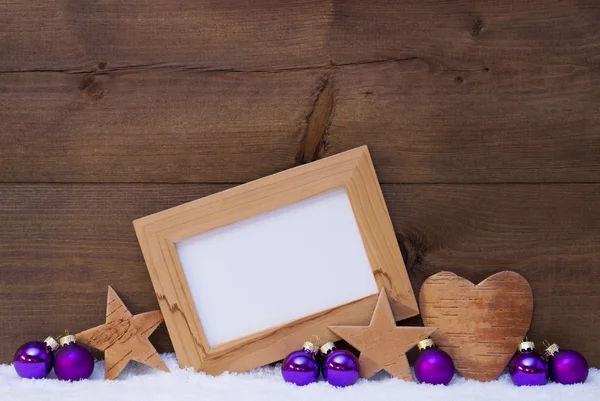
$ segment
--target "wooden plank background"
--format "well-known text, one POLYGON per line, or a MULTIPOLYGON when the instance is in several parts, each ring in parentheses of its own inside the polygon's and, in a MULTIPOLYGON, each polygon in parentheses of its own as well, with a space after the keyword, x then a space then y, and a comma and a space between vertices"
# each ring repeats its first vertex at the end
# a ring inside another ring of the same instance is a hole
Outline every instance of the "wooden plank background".
MULTIPOLYGON (((369 145, 415 290, 429 274, 448 269, 477 282, 503 268, 521 272, 534 287, 535 309, 531 338, 539 342, 545 339, 582 351, 593 365, 600 367, 600 345, 592 339, 600 330, 600 151, 600 3, 596 0, 494 0, 254 1, 224 0, 123 2, 118 0, 29 2, 22 0, 0 0, 0 320, 3 324, 0 347, 0 362, 9 362, 19 343, 68 330, 75 332, 103 322, 107 284, 112 284, 135 314, 158 307, 131 223, 133 219, 278 171, 365 144, 369 145)), ((172 349, 164 326, 152 337, 161 352, 172 349)))

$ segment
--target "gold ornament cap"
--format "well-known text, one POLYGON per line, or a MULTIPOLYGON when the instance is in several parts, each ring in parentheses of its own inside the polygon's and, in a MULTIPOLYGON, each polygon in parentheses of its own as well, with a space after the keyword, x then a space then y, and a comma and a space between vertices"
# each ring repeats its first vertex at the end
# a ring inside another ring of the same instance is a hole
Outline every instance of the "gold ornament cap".
POLYGON ((303 349, 306 350, 307 350, 315 354, 319 351, 319 347, 316 346, 316 345, 309 341, 306 341, 303 345, 303 349))
POLYGON ((52 351, 56 351, 60 346, 59 344, 53 337, 49 336, 44 341, 44 342, 48 348, 49 347, 52 351))
POLYGON ((67 345, 71 343, 75 343, 76 341, 76 339, 74 335, 68 335, 61 337, 59 340, 60 345, 63 346, 67 345))
POLYGON ((545 354, 549 357, 554 355, 555 354, 560 351, 559 346, 555 343, 554 343, 550 345, 545 349, 545 354))
POLYGON ((422 351, 428 348, 432 348, 436 347, 434 341, 430 338, 428 338, 418 342, 417 346, 419 351, 422 351))
POLYGON ((534 351, 535 349, 535 343, 531 341, 522 341, 519 346, 518 349, 519 352, 534 351))
POLYGON ((336 349, 336 347, 334 343, 332 342, 328 342, 321 346, 320 351, 323 355, 326 355, 336 349))

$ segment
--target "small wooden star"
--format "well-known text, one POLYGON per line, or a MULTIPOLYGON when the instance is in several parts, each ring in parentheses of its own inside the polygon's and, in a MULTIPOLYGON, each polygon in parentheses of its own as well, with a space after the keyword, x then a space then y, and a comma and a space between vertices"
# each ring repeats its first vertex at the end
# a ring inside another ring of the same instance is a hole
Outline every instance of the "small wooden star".
POLYGON ((329 329, 341 337, 360 352, 359 360, 361 377, 368 379, 383 369, 393 376, 408 381, 413 381, 409 364, 405 354, 420 341, 426 338, 436 331, 436 328, 426 327, 397 327, 385 290, 382 290, 380 294, 369 326, 329 326, 329 329))
POLYGON ((160 311, 152 311, 133 316, 113 289, 109 285, 108 290, 106 320, 105 324, 84 331, 76 335, 76 340, 81 343, 105 352, 105 378, 111 380, 116 379, 128 363, 132 360, 168 372, 169 370, 148 338, 164 319, 160 311))

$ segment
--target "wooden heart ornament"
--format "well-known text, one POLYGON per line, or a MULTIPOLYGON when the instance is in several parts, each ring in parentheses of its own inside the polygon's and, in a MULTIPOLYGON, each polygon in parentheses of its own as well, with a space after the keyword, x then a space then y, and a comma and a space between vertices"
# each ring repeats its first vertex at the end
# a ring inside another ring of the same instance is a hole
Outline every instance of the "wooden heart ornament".
POLYGON ((505 271, 492 275, 477 285, 453 273, 444 271, 429 277, 421 287, 419 300, 422 318, 425 326, 439 328, 431 337, 439 347, 449 353, 459 374, 466 378, 482 381, 490 381, 498 378, 514 354, 518 345, 529 329, 533 311, 533 297, 531 289, 526 279, 516 272, 505 271))

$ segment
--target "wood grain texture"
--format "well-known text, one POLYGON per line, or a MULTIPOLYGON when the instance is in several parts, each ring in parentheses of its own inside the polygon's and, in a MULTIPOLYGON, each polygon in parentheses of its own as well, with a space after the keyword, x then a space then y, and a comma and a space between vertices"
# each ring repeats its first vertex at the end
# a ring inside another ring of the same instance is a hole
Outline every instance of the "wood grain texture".
MULTIPOLYGON (((299 342, 314 335, 324 342, 339 340, 326 326, 334 324, 352 324, 357 321, 365 322, 369 317, 375 295, 360 299, 245 336, 210 348, 175 246, 177 242, 337 189, 344 188, 350 202, 375 281, 379 289, 386 289, 390 295, 392 315, 398 320, 418 315, 417 304, 376 175, 367 148, 363 146, 331 157, 265 177, 231 189, 135 220, 134 225, 143 255, 181 367, 188 367, 214 375, 228 372, 242 372, 280 360, 296 349, 299 342)), ((310 251, 299 247, 299 253, 310 251)), ((216 281, 213 285, 227 285, 216 281)))
POLYGON ((437 331, 431 336, 437 345, 452 357, 457 371, 462 377, 482 381, 491 381, 497 379, 503 372, 518 346, 527 333, 532 319, 534 299, 531 289, 526 279, 519 274, 511 271, 505 271, 494 274, 476 285, 469 281, 451 272, 444 271, 429 277, 420 288, 419 303, 423 324, 428 327, 436 327, 437 331))
POLYGON ((168 368, 148 338, 163 321, 162 313, 157 310, 136 315, 132 315, 115 291, 109 285, 107 298, 106 317, 106 323, 79 333, 75 336, 78 342, 89 346, 104 352, 105 356, 105 380, 115 380, 131 360, 168 372, 168 368))
POLYGON ((413 381, 411 370, 405 353, 417 345, 419 341, 423 340, 436 331, 435 327, 398 327, 384 288, 380 293, 369 324, 360 326, 329 326, 329 329, 360 351, 359 361, 360 365, 360 375, 364 378, 370 378, 382 370, 384 370, 394 377, 407 381, 413 381))
MULTIPOLYGON (((474 185, 388 185, 381 187, 398 237, 407 255, 406 264, 414 289, 417 293, 425 278, 442 270, 450 270, 473 282, 479 282, 498 271, 514 269, 529 281, 535 295, 535 309, 529 337, 538 343, 545 339, 581 352, 593 366, 600 366, 600 349, 588 336, 600 330, 600 310, 588 306, 599 303, 600 283, 594 279, 599 273, 600 214, 593 200, 600 198, 600 184, 569 184, 537 185, 514 184, 474 185)), ((113 284, 133 313, 158 309, 158 304, 131 222, 137 218, 227 189, 228 185, 183 184, 1 184, 0 189, 0 299, 0 318, 4 323, 4 340, 0 347, 0 362, 9 362, 18 346, 29 340, 68 331, 78 332, 97 325, 105 316, 106 306, 104 302, 107 286, 113 284), (22 294, 36 294, 25 299, 22 294)), ((151 339, 159 352, 173 349, 166 330, 162 325, 151 339)))
POLYGON ((284 4, 275 0, 263 0, 247 3, 236 1, 205 0, 189 3, 160 0, 152 0, 141 3, 116 2, 109 0, 71 4, 68 0, 53 0, 33 5, 22 0, 14 1, 3 0, 0 4, 0 45, 3 55, 0 59, 0 70, 42 70, 75 71, 99 68, 106 70, 147 67, 156 68, 172 66, 205 70, 260 70, 291 68, 322 63, 326 58, 325 50, 331 1, 289 1, 284 4))
POLYGON ((556 0, 522 2, 518 0, 494 1, 459 0, 449 3, 443 0, 434 0, 424 3, 418 0, 374 0, 366 8, 363 1, 309 0, 293 0, 283 4, 275 0, 262 0, 251 2, 204 0, 191 3, 150 0, 142 4, 116 2, 107 0, 73 5, 66 0, 54 0, 33 4, 24 0, 2 1, 0 46, 3 56, 0 60, 0 71, 33 70, 75 71, 98 68, 106 70, 146 67, 185 66, 200 69, 276 70, 317 66, 340 65, 365 61, 418 57, 448 60, 453 68, 508 60, 523 61, 540 65, 551 63, 570 63, 579 65, 598 60, 598 50, 600 8, 595 0, 560 1, 556 0))
POLYGON ((284 74, 203 74, 187 71, 172 73, 146 71, 105 75, 52 74, 46 73, 0 74, 0 158, 0 181, 25 182, 35 181, 92 182, 239 182, 255 179, 294 166, 307 131, 308 116, 326 77, 324 72, 299 72, 284 74))
POLYGON ((0 1, 0 157, 0 182, 245 182, 289 167, 365 144, 369 145, 382 182, 446 183, 529 182, 600 182, 600 39, 600 5, 596 0, 474 1, 375 0, 366 7, 362 1, 309 0, 285 2, 262 0, 250 3, 204 0, 188 4, 158 0, 130 4, 104 0, 92 4, 54 0, 34 5, 23 0, 0 1))
POLYGON ((380 0, 371 1, 367 8, 362 0, 337 1, 331 33, 331 47, 332 59, 341 64, 365 60, 400 59, 417 57, 445 62, 451 69, 470 70, 487 67, 494 69, 495 64, 503 61, 520 62, 541 66, 551 64, 585 65, 599 62, 597 48, 600 37, 600 27, 597 23, 600 13, 600 7, 595 0, 534 0, 530 1, 508 0, 500 2, 493 0, 460 0, 449 2, 442 0, 433 0, 425 3, 419 0, 404 0, 400 1, 380 0))
POLYGON ((519 64, 513 61, 502 61, 490 68, 454 69, 440 61, 417 58, 398 62, 387 62, 342 68, 331 77, 334 90, 333 117, 325 135, 326 146, 320 156, 333 154, 353 146, 368 144, 381 182, 440 183, 541 182, 598 182, 600 170, 600 69, 596 66, 519 64))
POLYGON ((600 69, 589 66, 558 65, 540 66, 504 62, 490 70, 456 71, 436 61, 413 59, 327 69, 282 72, 277 74, 220 72, 205 73, 183 70, 170 70, 76 74, 26 73, 0 74, 0 133, 0 182, 244 182, 365 144, 369 145, 381 181, 390 183, 457 182, 597 182, 600 178, 600 109, 600 69))

